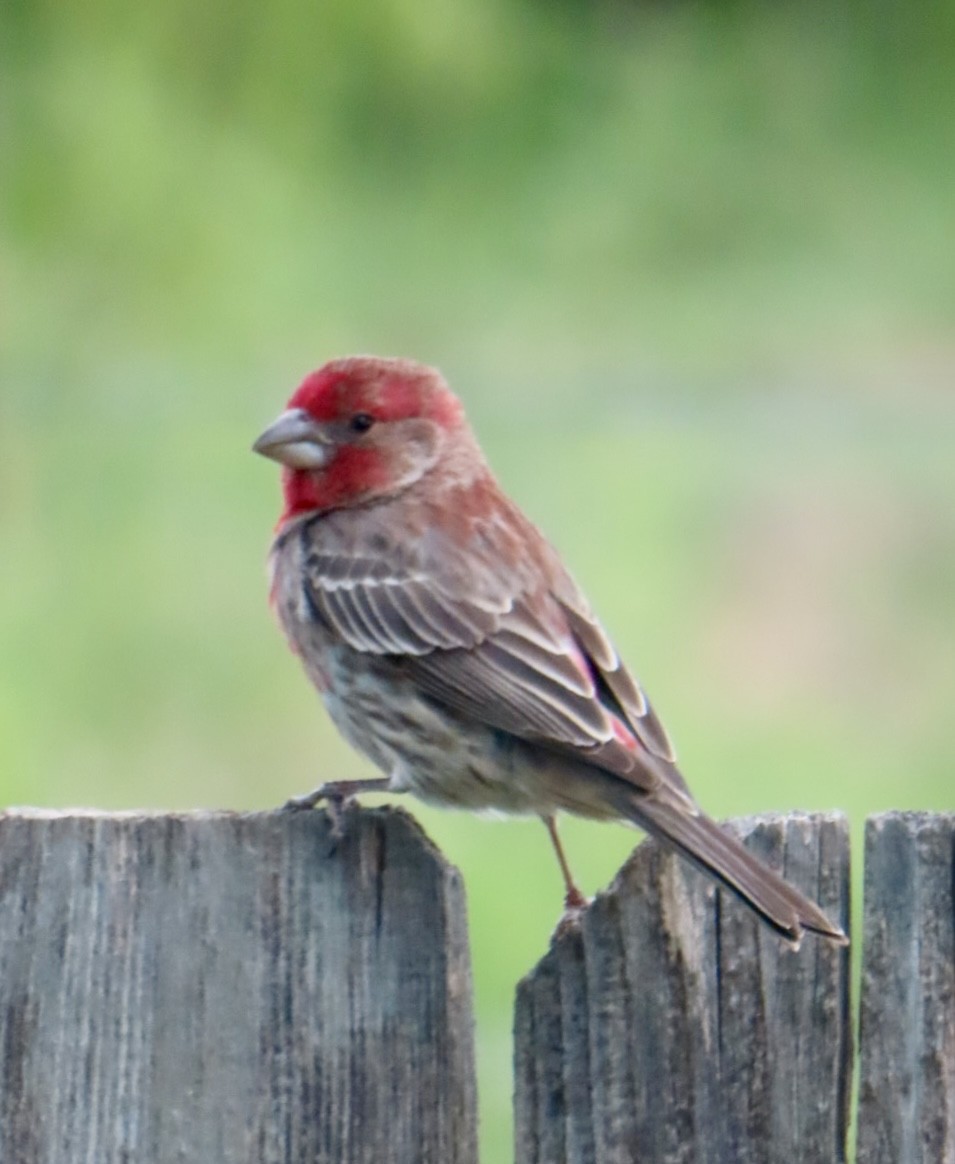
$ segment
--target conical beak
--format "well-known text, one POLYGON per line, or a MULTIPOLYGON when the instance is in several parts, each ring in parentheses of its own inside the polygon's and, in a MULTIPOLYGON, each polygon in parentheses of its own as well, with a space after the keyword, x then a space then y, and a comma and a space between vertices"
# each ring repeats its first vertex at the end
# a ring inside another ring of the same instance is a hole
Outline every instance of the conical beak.
POLYGON ((257 439, 252 447, 253 451, 295 469, 321 469, 329 463, 334 453, 334 447, 319 422, 302 409, 289 409, 281 414, 257 439))

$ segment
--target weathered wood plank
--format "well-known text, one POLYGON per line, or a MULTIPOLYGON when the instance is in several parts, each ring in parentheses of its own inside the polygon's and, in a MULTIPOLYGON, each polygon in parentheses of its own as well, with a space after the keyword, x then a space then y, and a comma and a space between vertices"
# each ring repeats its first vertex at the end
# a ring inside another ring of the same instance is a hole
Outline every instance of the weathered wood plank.
POLYGON ((860 1075, 857 1164, 955 1164, 955 851, 955 814, 894 812, 870 818, 866 826, 863 963, 860 1032, 860 1075))
MULTIPOLYGON (((796 952, 738 902, 652 840, 642 843, 609 890, 598 896, 579 922, 555 938, 547 955, 518 988, 515 1022, 516 1164, 761 1164, 844 1161, 850 1085, 851 1034, 847 951, 810 935, 796 952)), ((849 832, 842 817, 792 816, 738 824, 749 845, 848 927, 849 832)))
POLYGON ((475 1164, 476 1150, 470 975, 463 890, 458 874, 444 862, 410 818, 393 810, 349 811, 344 838, 333 842, 325 814, 138 816, 7 813, 0 823, 0 1160, 26 1164, 382 1164, 475 1164))

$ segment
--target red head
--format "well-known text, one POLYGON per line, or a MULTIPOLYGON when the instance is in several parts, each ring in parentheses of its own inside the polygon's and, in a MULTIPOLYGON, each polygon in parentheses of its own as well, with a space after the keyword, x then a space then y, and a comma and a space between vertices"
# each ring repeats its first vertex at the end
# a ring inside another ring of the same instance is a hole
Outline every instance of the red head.
POLYGON ((367 357, 352 357, 331 361, 304 379, 289 400, 286 411, 257 439, 253 450, 282 463, 285 501, 282 521, 300 514, 360 504, 397 493, 420 479, 436 465, 455 440, 468 432, 462 406, 435 369, 408 360, 367 357))

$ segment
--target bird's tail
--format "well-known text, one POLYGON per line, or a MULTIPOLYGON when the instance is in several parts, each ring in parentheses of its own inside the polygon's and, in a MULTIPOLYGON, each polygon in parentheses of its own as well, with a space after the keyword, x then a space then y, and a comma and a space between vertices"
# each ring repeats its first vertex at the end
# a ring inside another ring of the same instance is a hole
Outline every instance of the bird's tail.
POLYGON ((714 877, 748 905, 772 927, 791 942, 798 944, 804 930, 815 932, 843 945, 849 944, 845 933, 824 914, 820 908, 745 848, 740 841, 698 810, 694 812, 680 803, 652 796, 630 797, 624 807, 626 815, 642 828, 666 840, 689 860, 714 877))

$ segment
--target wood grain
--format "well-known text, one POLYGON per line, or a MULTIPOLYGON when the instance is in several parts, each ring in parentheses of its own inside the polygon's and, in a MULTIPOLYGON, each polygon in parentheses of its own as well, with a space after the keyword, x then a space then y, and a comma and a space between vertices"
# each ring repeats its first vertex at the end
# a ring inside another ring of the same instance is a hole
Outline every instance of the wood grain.
MULTIPOLYGON (((818 1164, 844 1161, 850 1087, 851 1033, 847 950, 810 935, 793 951, 741 904, 652 840, 643 842, 607 892, 600 894, 578 922, 556 937, 547 955, 518 988, 515 1023, 515 1153, 518 1164, 732 1164, 806 1161, 818 1164)), ((841 817, 792 816, 737 824, 747 844, 848 928, 848 828, 841 817)))
POLYGON ((470 974, 463 889, 458 874, 442 859, 410 818, 393 810, 349 811, 343 839, 335 841, 324 813, 166 816, 6 813, 0 819, 0 1160, 18 1164, 429 1164, 475 1164, 476 1146, 470 974))
POLYGON ((860 1072, 857 1164, 955 1164, 955 852, 955 814, 893 812, 868 819, 865 852, 864 943, 860 1029, 860 1072))

